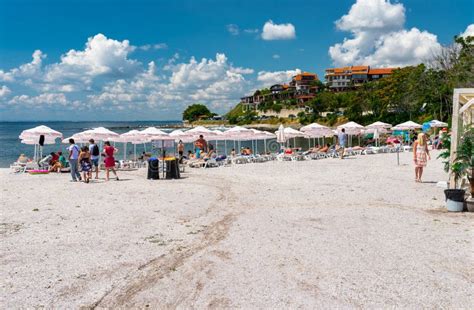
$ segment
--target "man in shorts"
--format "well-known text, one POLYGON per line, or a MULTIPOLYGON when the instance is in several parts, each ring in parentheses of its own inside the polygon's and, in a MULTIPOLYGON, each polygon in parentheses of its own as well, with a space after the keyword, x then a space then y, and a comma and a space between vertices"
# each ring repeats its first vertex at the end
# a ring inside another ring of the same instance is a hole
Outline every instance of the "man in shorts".
POLYGON ((339 149, 340 154, 340 158, 343 159, 346 145, 347 143, 347 135, 344 128, 342 128, 342 129, 338 136, 339 144, 340 148, 339 149))
POLYGON ((95 143, 94 139, 90 139, 89 142, 89 152, 90 152, 92 168, 96 167, 95 168, 95 179, 98 179, 99 169, 100 151, 98 145, 96 144, 95 143))

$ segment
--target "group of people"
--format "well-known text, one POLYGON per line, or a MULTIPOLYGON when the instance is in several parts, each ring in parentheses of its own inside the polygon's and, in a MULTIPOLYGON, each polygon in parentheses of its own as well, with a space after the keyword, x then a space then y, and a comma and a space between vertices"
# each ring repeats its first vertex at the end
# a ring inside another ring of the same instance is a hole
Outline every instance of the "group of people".
POLYGON ((114 155, 118 150, 114 147, 108 141, 104 142, 104 147, 102 152, 100 151, 99 146, 95 143, 94 139, 89 139, 89 144, 80 148, 72 138, 69 141, 69 145, 68 149, 69 153, 68 157, 72 180, 74 182, 83 181, 88 184, 92 177, 92 173, 95 171, 95 179, 99 179, 100 158, 104 156, 104 164, 106 172, 106 180, 109 180, 110 171, 112 171, 115 176, 116 180, 119 180, 115 167, 115 160, 114 155), (83 174, 81 178, 80 169, 83 174))

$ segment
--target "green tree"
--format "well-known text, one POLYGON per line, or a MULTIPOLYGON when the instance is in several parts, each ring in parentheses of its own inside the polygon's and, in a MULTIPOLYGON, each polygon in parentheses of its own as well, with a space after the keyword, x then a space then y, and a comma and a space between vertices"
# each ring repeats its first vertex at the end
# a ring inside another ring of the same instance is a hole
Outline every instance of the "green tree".
POLYGON ((192 122, 197 120, 200 118, 205 117, 209 117, 213 116, 213 114, 205 105, 201 104, 192 104, 185 109, 183 113, 183 120, 189 121, 192 122))

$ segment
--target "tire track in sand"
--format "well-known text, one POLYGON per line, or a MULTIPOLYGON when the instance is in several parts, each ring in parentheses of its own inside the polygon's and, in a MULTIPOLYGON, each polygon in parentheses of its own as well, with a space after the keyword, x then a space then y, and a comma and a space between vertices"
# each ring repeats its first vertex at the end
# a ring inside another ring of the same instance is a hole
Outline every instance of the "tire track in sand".
POLYGON ((99 299, 88 307, 93 309, 106 307, 107 308, 129 306, 134 304, 133 299, 140 293, 157 285, 160 280, 163 279, 178 268, 182 266, 193 256, 218 243, 222 240, 226 238, 232 224, 241 212, 236 213, 232 211, 236 198, 228 181, 224 180, 216 186, 218 190, 216 201, 212 203, 205 213, 205 216, 217 208, 220 211, 227 209, 231 212, 227 213, 220 219, 211 223, 201 232, 202 236, 199 240, 193 243, 185 248, 181 247, 174 248, 167 254, 162 255, 147 262, 138 267, 136 273, 130 274, 123 279, 123 282, 115 284, 99 299))

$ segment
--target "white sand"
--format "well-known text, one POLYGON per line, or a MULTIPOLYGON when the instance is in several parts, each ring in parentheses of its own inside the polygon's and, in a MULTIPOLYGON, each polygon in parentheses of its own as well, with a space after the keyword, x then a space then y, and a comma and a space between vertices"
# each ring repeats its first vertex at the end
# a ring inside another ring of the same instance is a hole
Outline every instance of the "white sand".
POLYGON ((301 162, 277 162, 208 169, 188 169, 183 180, 146 181, 144 170, 120 173, 123 181, 100 182, 91 184, 69 183, 69 175, 11 175, 7 169, 0 170, 1 192, 1 308, 38 307, 102 307, 135 306, 195 308, 283 308, 346 307, 473 308, 474 260, 474 215, 470 213, 447 213, 444 209, 443 191, 434 182, 447 179, 440 162, 432 160, 426 170, 423 184, 415 184, 410 154, 401 154, 401 166, 396 166, 396 154, 363 156, 343 160, 335 159, 301 162))

